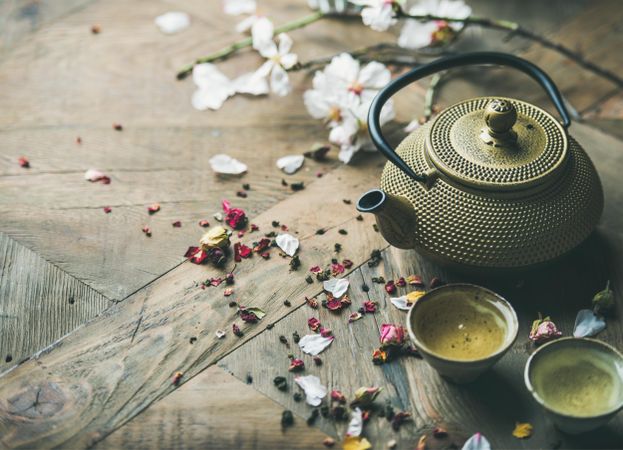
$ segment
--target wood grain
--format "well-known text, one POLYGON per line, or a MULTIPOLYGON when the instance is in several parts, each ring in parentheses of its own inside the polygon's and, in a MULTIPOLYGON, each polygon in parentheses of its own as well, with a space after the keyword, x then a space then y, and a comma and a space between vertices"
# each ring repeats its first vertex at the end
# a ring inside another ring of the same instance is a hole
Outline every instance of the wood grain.
MULTIPOLYGON (((365 188, 374 170, 347 166, 340 168, 280 204, 278 210, 269 210, 253 220, 263 230, 272 230, 272 220, 279 220, 301 239, 301 269, 289 274, 289 262, 275 254, 267 261, 256 257, 238 265, 234 297, 224 298, 221 289, 200 289, 196 283, 222 272, 186 262, 125 301, 112 307, 34 360, 25 363, 3 377, 0 390, 0 443, 6 447, 51 447, 63 444, 70 447, 84 447, 94 443, 173 390, 170 380, 175 371, 182 370, 188 379, 261 331, 268 323, 278 320, 292 310, 282 302, 288 298, 293 306, 303 304, 305 296, 317 295, 320 285, 305 283, 308 268, 335 255, 334 244, 339 241, 344 247, 343 255, 360 265, 373 249, 383 245, 382 237, 372 229, 372 217, 362 221, 356 220, 353 207, 338 200, 327 204, 326 192, 334 192, 345 198, 354 197, 365 188), (15 405, 24 405, 39 388, 54 395, 58 408, 51 413, 26 420, 15 405), (244 327, 228 304, 233 298, 243 305, 262 307, 268 314, 259 325, 244 327), (242 340, 232 335, 231 323, 239 322, 245 334, 242 340), (228 330, 227 338, 219 341, 213 334, 218 329, 228 330), (315 234, 319 223, 324 225, 325 233, 320 236, 315 234), (191 336, 199 338, 193 345, 188 342, 191 336), (348 235, 339 234, 340 228, 348 229, 348 235)), ((249 236, 246 242, 256 238, 249 236)))
POLYGON ((32 354, 72 331, 111 304, 108 299, 88 286, 72 277, 57 267, 47 262, 35 253, 14 241, 5 234, 0 231, 0 372, 4 372, 32 354))
POLYGON ((114 432, 93 447, 98 450, 128 448, 145 449, 199 448, 209 450, 233 449, 246 450, 265 448, 280 450, 323 449, 322 442, 327 436, 317 429, 307 426, 304 420, 296 419, 293 427, 282 429, 280 421, 283 408, 244 382, 237 379, 216 366, 212 366, 169 395, 166 402, 158 402, 120 429, 114 432))

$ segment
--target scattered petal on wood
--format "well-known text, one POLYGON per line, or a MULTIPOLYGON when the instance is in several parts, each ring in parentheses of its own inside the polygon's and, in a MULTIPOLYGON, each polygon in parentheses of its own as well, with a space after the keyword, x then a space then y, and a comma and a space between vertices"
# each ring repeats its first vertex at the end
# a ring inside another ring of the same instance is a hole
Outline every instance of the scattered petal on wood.
POLYGON ((346 436, 360 436, 363 429, 363 423, 362 412, 360 408, 355 408, 351 413, 351 418, 346 432, 346 436))
POLYGON ((395 298, 389 298, 392 304, 399 309, 404 310, 409 310, 414 303, 426 293, 425 291, 412 291, 404 296, 395 298))
POLYGON ((320 379, 316 376, 312 375, 303 376, 295 377, 295 381, 299 386, 305 393, 306 397, 306 401, 309 405, 314 406, 319 406, 326 395, 328 391, 326 387, 321 384, 320 379))
POLYGON ((147 237, 151 237, 152 233, 151 229, 146 224, 144 227, 143 225, 142 231, 147 237))
POLYGON ((287 174, 293 174, 301 168, 304 162, 304 155, 289 155, 278 159, 276 165, 280 169, 287 174))
POLYGON ((168 12, 157 17, 154 22, 161 32, 168 34, 173 34, 184 30, 189 27, 190 23, 190 19, 189 15, 183 12, 168 12))
POLYGON ((289 256, 293 257, 298 249, 299 245, 299 240, 295 237, 286 233, 282 233, 277 236, 275 240, 280 249, 289 256))
POLYGON ((155 203, 147 207, 147 209, 149 214, 153 214, 159 211, 160 209, 160 205, 159 203, 155 203))
POLYGON ((528 438, 532 435, 533 426, 529 423, 516 423, 515 429, 513 431, 513 436, 519 439, 523 439, 528 438))
POLYGON ((323 289, 333 295, 333 297, 338 298, 342 297, 347 291, 349 286, 349 281, 345 278, 338 279, 334 278, 323 282, 323 289))
POLYGON ((595 314, 592 310, 584 309, 579 311, 576 317, 573 335, 575 337, 593 337, 606 328, 606 323, 603 317, 595 314))
POLYGON ((111 207, 104 207, 103 210, 106 214, 111 213, 112 209, 111 207))
POLYGON ((96 169, 90 169, 86 171, 84 176, 85 180, 92 182, 101 182, 104 184, 109 184, 110 182, 110 178, 102 172, 96 169))
POLYGON ((491 446, 487 439, 480 433, 476 433, 467 440, 463 446, 461 450, 491 450, 491 446))
POLYGON ((30 168, 30 164, 28 158, 24 157, 26 156, 21 156, 23 157, 18 158, 18 164, 23 168, 30 168))
POLYGON ((243 163, 227 155, 223 154, 217 154, 210 159, 209 162, 212 168, 216 173, 227 174, 231 174, 236 175, 241 174, 247 171, 247 166, 243 163))
POLYGON ((327 348, 333 342, 334 338, 333 336, 329 336, 325 337, 320 334, 310 334, 302 337, 299 342, 299 345, 303 352, 309 354, 313 356, 317 355, 327 348))
POLYGON ((181 221, 176 221, 172 223, 172 226, 178 228, 182 226, 182 225, 181 221))
POLYGON ((351 436, 347 436, 343 442, 343 450, 367 450, 372 448, 371 444, 366 438, 351 436))

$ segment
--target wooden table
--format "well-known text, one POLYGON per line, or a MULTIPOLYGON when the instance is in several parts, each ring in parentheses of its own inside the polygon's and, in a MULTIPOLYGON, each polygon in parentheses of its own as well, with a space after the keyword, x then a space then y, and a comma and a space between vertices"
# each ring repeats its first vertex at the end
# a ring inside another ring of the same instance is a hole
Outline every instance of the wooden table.
MULTIPOLYGON (((228 101, 219 112, 198 112, 191 108, 192 81, 176 82, 173 74, 182 64, 233 41, 236 19, 220 13, 220 1, 17 1, 0 3, 0 448, 321 448, 324 437, 342 438, 346 424, 321 417, 311 427, 305 423, 313 408, 294 400, 293 374, 288 373, 288 352, 301 357, 291 333, 307 334, 307 318, 318 317, 337 337, 317 368, 305 354, 306 374, 316 374, 328 387, 341 389, 349 398, 359 386, 383 386, 378 402, 412 413, 412 420, 395 433, 386 420, 373 415, 364 433, 378 450, 395 438, 399 448, 414 448, 420 436, 440 424, 451 432, 445 440, 428 439, 429 448, 459 446, 473 432, 482 431, 496 448, 619 448, 623 446, 623 415, 599 431, 572 438, 555 431, 523 388, 523 366, 532 349, 526 334, 538 312, 551 315, 566 336, 571 334, 575 315, 609 279, 616 294, 619 312, 599 338, 623 348, 622 304, 623 210, 621 123, 621 89, 551 52, 518 39, 503 43, 498 32, 471 33, 463 45, 472 48, 503 48, 529 57, 551 74, 585 122, 572 125, 571 132, 587 150, 598 168, 606 193, 606 208, 599 229, 576 253, 549 270, 504 279, 475 279, 448 272, 419 258, 415 252, 394 250, 373 230, 371 216, 360 222, 352 204, 361 192, 377 185, 383 160, 370 153, 343 167, 332 152, 327 163, 306 160, 304 169, 286 180, 305 183, 306 188, 296 193, 283 186, 275 162, 279 156, 306 151, 312 143, 326 139, 326 129, 306 114, 301 95, 310 83, 309 73, 292 74, 294 93, 284 98, 252 99, 239 96, 228 101), (393 278, 410 274, 476 282, 495 289, 514 303, 520 319, 520 336, 509 354, 490 372, 468 387, 444 382, 420 359, 408 358, 377 367, 371 361, 381 323, 403 323, 406 315, 392 306, 381 285, 370 282, 374 276, 393 278), (182 254, 201 237, 200 219, 211 219, 225 197, 246 210, 263 233, 272 231, 276 219, 301 239, 301 268, 295 272, 275 251, 269 260, 254 257, 237 265, 233 297, 224 297, 222 287, 201 290, 197 283, 223 272, 187 262, 182 254), (349 272, 353 312, 367 299, 379 301, 379 312, 348 325, 346 311, 339 315, 307 307, 305 297, 322 299, 321 284, 304 281, 311 265, 325 265, 335 256, 355 262, 349 272), (152 23, 155 16, 172 9, 190 12, 193 26, 179 35, 163 36, 152 23), (223 151, 249 164, 250 172, 241 178, 216 176, 209 168, 209 156, 223 151), (228 304, 233 298, 242 305, 262 307, 268 315, 256 325, 243 325, 228 304), (112 177, 111 185, 84 182, 84 171, 97 166, 112 177), (531 422, 535 434, 522 441, 511 436, 515 422, 531 422), (295 412, 295 426, 284 431, 279 422, 284 408, 295 412), (382 249, 382 264, 370 268, 367 263, 373 249, 382 249), (288 378, 288 391, 276 390, 272 381, 277 374, 288 378), (248 198, 235 197, 243 182, 251 185, 248 198), (32 161, 29 169, 20 168, 16 159, 24 154, 32 161), (162 210, 149 217, 147 205, 160 202, 162 210), (233 322, 243 326, 243 338, 231 334, 233 322), (154 230, 151 239, 140 233, 146 223, 154 230), (178 386, 171 382, 176 371, 184 372, 178 386), (228 330, 223 340, 215 338, 216 329, 228 330), (290 340, 290 349, 278 340, 281 334, 290 340), (94 23, 102 27, 99 34, 90 33, 94 23), (123 131, 113 130, 112 123, 122 123, 123 131), (334 243, 343 245, 337 256, 334 243)), ((607 69, 621 72, 621 9, 616 1, 536 2, 497 5, 475 0, 475 13, 515 20, 575 49, 607 69)), ((363 28, 357 20, 326 20, 291 34, 302 62, 393 37, 363 28)), ((440 106, 480 94, 509 94, 550 108, 531 82, 509 72, 465 70, 452 77, 440 94, 440 106)), ((278 24, 309 13, 303 1, 267 0, 260 2, 278 24)), ((425 84, 415 85, 398 100, 399 121, 421 113, 425 84)), ((255 67, 259 60, 249 51, 219 65, 229 75, 255 67)))

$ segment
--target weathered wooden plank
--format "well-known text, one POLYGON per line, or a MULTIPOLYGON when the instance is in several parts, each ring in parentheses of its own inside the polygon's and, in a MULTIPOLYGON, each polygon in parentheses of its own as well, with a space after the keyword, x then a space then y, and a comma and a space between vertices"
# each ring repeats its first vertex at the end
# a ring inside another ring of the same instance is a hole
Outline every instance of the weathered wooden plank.
POLYGON ((296 419, 293 427, 282 429, 280 421, 283 408, 268 398, 216 366, 212 366, 204 371, 167 397, 167 402, 158 402, 124 426, 93 447, 98 450, 128 448, 145 449, 198 448, 210 450, 232 449, 247 450, 262 448, 293 450, 321 449, 326 435, 315 428, 308 427, 304 420, 296 419))
MULTIPOLYGON (((334 243, 339 242, 349 251, 342 255, 360 264, 384 241, 373 229, 370 218, 359 222, 352 205, 346 205, 339 199, 353 197, 366 188, 374 170, 343 166, 308 188, 254 219, 262 230, 272 230, 271 222, 276 219, 289 226, 291 233, 298 233, 301 240, 301 270, 289 273, 289 261, 275 255, 268 261, 256 257, 238 265, 235 297, 223 298, 221 289, 200 290, 195 283, 220 272, 186 262, 122 303, 112 307, 34 360, 25 363, 3 377, 0 389, 0 442, 6 447, 55 446, 85 447, 102 438, 173 389, 170 378, 177 369, 185 372, 188 379, 261 331, 267 323, 282 318, 290 309, 282 303, 287 298, 295 305, 303 304, 305 296, 318 294, 320 285, 306 283, 307 269, 318 261, 328 261, 334 254, 334 243), (259 326, 242 326, 245 338, 239 339, 232 335, 231 327, 236 312, 227 306, 232 298, 244 305, 264 308, 268 314, 259 326), (30 417, 30 411, 20 412, 37 390, 42 390, 55 406, 39 417, 30 417), (227 338, 219 341, 213 334, 219 328, 228 330, 227 338), (315 233, 321 223, 327 231, 319 237, 315 233), (345 237, 337 231, 343 227, 350 231, 345 237), (327 199, 327 192, 334 192, 337 198, 327 199), (199 338, 194 344, 188 344, 191 336, 199 338)), ((255 238, 248 236, 246 242, 255 238)))
POLYGON ((3 372, 71 331, 110 305, 110 301, 101 294, 43 259, 32 251, 19 244, 4 233, 0 233, 0 372, 3 372))

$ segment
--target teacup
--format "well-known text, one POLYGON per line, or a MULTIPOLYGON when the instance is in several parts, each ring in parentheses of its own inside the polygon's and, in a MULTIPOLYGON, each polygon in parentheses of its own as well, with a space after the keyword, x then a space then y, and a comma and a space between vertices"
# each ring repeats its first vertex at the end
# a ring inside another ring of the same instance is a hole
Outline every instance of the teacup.
POLYGON ((514 309, 504 298, 486 288, 469 284, 449 284, 427 292, 413 305, 408 314, 407 325, 410 337, 424 359, 429 364, 444 377, 457 383, 466 383, 474 380, 482 373, 494 365, 507 351, 516 339, 518 331, 518 321, 514 309))
POLYGON ((623 408, 623 355, 610 345, 594 339, 569 337, 558 339, 543 345, 530 356, 525 367, 524 377, 527 388, 538 403, 542 405, 550 419, 560 430, 572 434, 576 434, 592 430, 606 423, 623 408))

